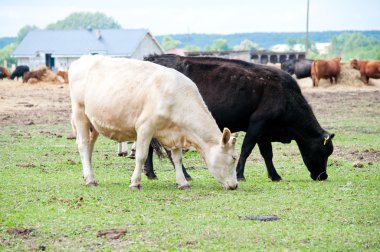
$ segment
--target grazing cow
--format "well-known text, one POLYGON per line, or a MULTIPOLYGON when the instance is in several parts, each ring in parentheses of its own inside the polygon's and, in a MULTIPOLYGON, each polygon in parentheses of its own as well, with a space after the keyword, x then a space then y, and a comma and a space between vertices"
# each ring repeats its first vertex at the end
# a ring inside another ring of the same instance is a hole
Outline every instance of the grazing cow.
POLYGON ((27 72, 26 71, 23 75, 23 81, 24 83, 28 82, 29 79, 34 78, 38 81, 42 81, 41 80, 43 76, 46 72, 46 69, 40 69, 42 70, 38 70, 27 72))
POLYGON ((311 65, 313 61, 314 60, 302 59, 291 59, 284 61, 281 65, 281 69, 287 72, 291 75, 295 74, 297 79, 299 79, 306 78, 311 76, 311 65))
POLYGON ((325 60, 317 60, 313 61, 311 68, 311 75, 313 83, 313 87, 318 87, 320 78, 321 79, 330 79, 330 83, 333 84, 333 79, 335 79, 335 83, 337 83, 337 79, 340 74, 340 64, 341 58, 339 57, 337 58, 325 60))
POLYGON ((59 76, 63 78, 64 82, 64 83, 68 83, 68 72, 66 71, 58 70, 57 72, 57 76, 59 76))
POLYGON ((18 65, 9 78, 13 80, 15 78, 23 77, 24 73, 30 71, 29 67, 25 65, 20 65, 19 67, 18 65))
POLYGON ((361 60, 353 59, 351 62, 351 66, 355 69, 359 70, 359 71, 361 75, 361 80, 366 84, 368 84, 369 80, 369 78, 380 79, 380 61, 378 60, 361 60))
POLYGON ((10 74, 7 68, 5 67, 0 67, 0 79, 6 78, 10 78, 10 74))
MULTIPOLYGON (((305 164, 308 169, 313 180, 325 180, 328 176, 326 172, 327 161, 333 150, 332 138, 335 134, 330 134, 321 127, 313 113, 311 108, 302 94, 297 82, 284 71, 263 65, 250 63, 238 60, 230 60, 211 57, 182 57, 174 55, 154 55, 144 59, 164 66, 173 68, 191 78, 197 86, 205 102, 220 128, 227 127, 233 132, 244 131, 246 132, 237 166, 237 172, 238 180, 244 180, 244 167, 248 157, 257 143, 266 165, 269 177, 274 181, 281 180, 272 162, 272 142, 290 143, 294 139, 297 143, 305 164)), ((146 170, 148 177, 155 177, 153 170, 146 170)))
POLYGON ((200 153, 214 177, 222 184, 225 189, 237 189, 236 172, 234 168, 235 160, 234 147, 236 140, 226 128, 221 132, 211 114, 208 110, 195 84, 188 78, 175 70, 151 63, 137 60, 97 56, 84 56, 71 64, 69 72, 70 93, 72 105, 72 125, 77 134, 77 142, 83 167, 83 175, 87 185, 97 185, 92 173, 91 158, 94 145, 99 133, 118 142, 132 140, 136 140, 136 165, 131 180, 130 189, 141 189, 141 174, 148 152, 148 148, 153 137, 159 140, 162 145, 171 150, 176 170, 176 181, 180 189, 189 187, 182 171, 181 156, 181 149, 193 145, 200 153))

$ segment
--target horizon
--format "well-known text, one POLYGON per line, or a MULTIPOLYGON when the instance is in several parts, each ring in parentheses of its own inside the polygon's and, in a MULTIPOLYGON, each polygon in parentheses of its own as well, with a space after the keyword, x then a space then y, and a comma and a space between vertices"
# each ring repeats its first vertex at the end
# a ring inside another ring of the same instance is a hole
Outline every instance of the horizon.
MULTIPOLYGON (((37 0, 32 2, 27 0, 2 0, 1 6, 0 19, 7 24, 0 27, 0 37, 15 37, 20 29, 26 25, 35 25, 41 29, 45 29, 47 25, 63 19, 74 12, 100 12, 113 19, 125 29, 136 28, 146 28, 155 36, 182 34, 212 34, 221 35, 247 33, 306 32, 306 18, 307 0, 282 1, 278 0, 257 1, 253 0, 220 1, 212 0, 206 1, 194 0, 189 4, 180 7, 178 2, 173 0, 164 0, 159 2, 152 0, 141 0, 137 2, 129 2, 121 0, 111 0, 106 3, 100 0, 84 0, 80 1, 72 0, 66 0, 64 7, 56 0, 37 0)), ((333 1, 325 0, 310 0, 309 32, 342 31, 380 31, 380 1, 374 0, 364 0, 359 3, 353 0, 337 0, 333 1)))
MULTIPOLYGON (((219 35, 224 36, 240 34, 265 33, 305 33, 305 31, 293 31, 279 32, 275 31, 273 32, 269 31, 271 32, 238 32, 225 34, 219 33, 194 33, 196 32, 190 33, 176 33, 168 34, 156 35, 152 34, 156 37, 167 36, 186 35, 219 35)), ((311 33, 325 33, 332 32, 375 32, 379 31, 380 33, 380 29, 376 29, 378 30, 334 30, 314 31, 309 31, 309 35, 311 33)), ((0 37, 1 38, 17 38, 17 34, 16 36, 6 36, 0 37)), ((133 29, 147 29, 145 28, 130 28, 133 29)), ((80 29, 67 29, 70 30, 82 30, 80 29)), ((40 28, 36 30, 45 30, 47 29, 44 29, 40 28)), ((119 28, 122 29, 129 29, 127 28, 119 28)), ((109 30, 107 29, 99 29, 102 30, 109 30)), ((60 30, 56 30, 54 31, 58 31, 60 30)), ((119 29, 114 29, 117 30, 119 29)), ((50 30, 53 31, 55 30, 50 30)))

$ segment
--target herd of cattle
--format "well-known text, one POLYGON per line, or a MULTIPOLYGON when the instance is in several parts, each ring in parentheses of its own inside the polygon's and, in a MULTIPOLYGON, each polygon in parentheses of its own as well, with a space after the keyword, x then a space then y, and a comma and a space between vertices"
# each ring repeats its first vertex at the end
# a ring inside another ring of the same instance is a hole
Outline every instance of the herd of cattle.
MULTIPOLYGON (((313 87, 318 87, 320 79, 329 79, 332 85, 335 80, 336 84, 341 71, 340 63, 341 57, 331 59, 318 60, 302 59, 290 59, 281 63, 281 69, 287 72, 291 75, 295 75, 297 79, 311 77, 313 85, 313 87)), ((9 79, 22 78, 24 83, 28 82, 29 80, 33 78, 35 82, 42 81, 43 77, 46 73, 47 68, 37 69, 33 71, 30 71, 29 67, 24 65, 19 65, 11 74, 6 67, 0 67, 0 79, 8 78, 9 79)), ((352 59, 351 64, 352 68, 360 71, 360 78, 365 84, 369 84, 369 78, 380 79, 380 60, 362 60, 352 59)), ((56 76, 60 76, 64 83, 68 83, 68 71, 57 70, 56 76)))
POLYGON ((47 67, 39 67, 38 69, 31 71, 29 67, 25 65, 21 65, 16 67, 14 71, 13 71, 11 75, 10 73, 6 67, 0 67, 0 79, 4 79, 4 78, 13 80, 15 79, 22 78, 24 84, 32 80, 35 82, 43 81, 45 76, 47 75, 48 71, 56 77, 56 76, 60 76, 62 79, 64 83, 68 83, 68 72, 59 70, 57 71, 56 75, 51 72, 47 67))
MULTIPOLYGON (((332 85, 335 79, 336 84, 341 71, 340 63, 341 59, 339 56, 338 58, 322 60, 295 59, 291 59, 286 61, 281 64, 281 69, 287 72, 292 75, 295 74, 298 79, 309 77, 311 77, 313 82, 313 86, 316 87, 318 86, 320 79, 329 79, 332 85)), ((352 69, 353 68, 360 71, 361 79, 367 85, 369 81, 369 78, 380 79, 380 60, 360 60, 354 59, 351 62, 352 69)))
MULTIPOLYGON (((212 175, 227 189, 237 189, 237 180, 245 180, 244 172, 246 160, 257 143, 265 162, 269 178, 274 182, 282 179, 273 165, 272 142, 290 143, 293 139, 297 143, 303 160, 313 180, 324 180, 328 178, 326 169, 328 157, 332 154, 334 134, 328 132, 321 127, 308 103, 304 97, 297 82, 291 75, 295 74, 297 78, 312 77, 314 87, 323 78, 337 81, 340 73, 340 58, 328 60, 289 60, 281 64, 282 70, 273 67, 236 60, 208 57, 184 57, 176 55, 154 55, 146 57, 144 61, 98 56, 83 56, 71 64, 69 74, 61 73, 64 79, 70 83, 70 93, 72 109, 71 123, 75 133, 83 169, 83 176, 87 185, 98 185, 92 171, 91 156, 99 133, 118 142, 136 141, 136 164, 131 180, 131 189, 141 189, 141 175, 143 171, 150 178, 156 178, 153 167, 152 157, 153 151, 151 141, 157 140, 169 151, 176 171, 176 181, 180 189, 188 188, 189 176, 181 161, 181 150, 193 145, 203 158, 212 175), (236 138, 231 132, 246 131, 238 160, 234 152, 236 138)), ((352 60, 352 67, 359 70, 364 83, 368 83, 369 78, 380 78, 380 61, 370 61, 352 60)), ((29 71, 29 68, 19 66, 11 75, 4 67, 1 72, 7 78, 22 77, 24 81, 29 78, 41 78, 46 70, 29 71)))

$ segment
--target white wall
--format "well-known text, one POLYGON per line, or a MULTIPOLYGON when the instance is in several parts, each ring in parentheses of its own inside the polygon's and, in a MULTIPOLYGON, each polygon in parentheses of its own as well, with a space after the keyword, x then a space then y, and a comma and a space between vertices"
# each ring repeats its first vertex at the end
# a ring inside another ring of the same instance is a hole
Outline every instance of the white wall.
POLYGON ((41 65, 45 65, 45 57, 44 53, 42 58, 41 54, 39 57, 31 57, 17 58, 17 65, 25 65, 29 66, 30 69, 34 69, 41 65))
POLYGON ((144 57, 150 54, 161 54, 162 52, 161 50, 148 34, 146 34, 142 41, 140 43, 135 51, 132 55, 131 58, 138 59, 142 60, 144 57))
POLYGON ((60 58, 55 58, 55 69, 59 69, 67 71, 72 62, 79 58, 80 57, 58 57, 60 58))

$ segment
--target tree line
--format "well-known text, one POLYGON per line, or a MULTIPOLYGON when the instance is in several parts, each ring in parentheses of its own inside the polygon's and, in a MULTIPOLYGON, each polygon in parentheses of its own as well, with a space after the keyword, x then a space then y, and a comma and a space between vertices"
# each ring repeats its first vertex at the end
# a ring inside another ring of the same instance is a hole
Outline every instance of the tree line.
MULTIPOLYGON (((305 39, 305 35, 301 32, 288 32, 284 33, 244 33, 224 35, 212 34, 188 34, 157 36, 156 37, 164 50, 169 50, 175 48, 183 48, 189 51, 216 51, 239 50, 247 50, 270 49, 273 45, 280 44, 287 44, 290 50, 297 44, 302 44, 304 49, 305 39)), ((365 59, 375 59, 380 60, 380 31, 363 31, 359 32, 349 31, 345 32, 337 31, 329 31, 325 32, 310 32, 309 37, 308 54, 310 58, 327 58, 341 56, 345 61, 352 58, 365 59), (331 42, 327 55, 319 55, 315 45, 320 42, 331 42)), ((122 29, 121 25, 111 17, 99 12, 94 13, 86 12, 75 12, 63 19, 47 25, 44 29, 50 30, 85 29, 90 27, 94 29, 122 29)), ((35 30, 40 28, 34 25, 26 25, 19 30, 16 38, 0 38, 0 63, 6 60, 9 66, 16 63, 15 59, 11 57, 11 54, 17 46, 24 38, 29 31, 35 30)))

